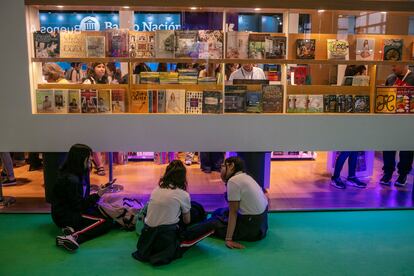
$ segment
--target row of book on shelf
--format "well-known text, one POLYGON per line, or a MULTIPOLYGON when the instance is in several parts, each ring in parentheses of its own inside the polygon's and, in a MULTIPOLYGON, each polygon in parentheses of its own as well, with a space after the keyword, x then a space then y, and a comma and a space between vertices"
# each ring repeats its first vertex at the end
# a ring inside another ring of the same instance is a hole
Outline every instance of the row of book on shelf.
POLYGON ((178 72, 142 72, 139 74, 135 74, 133 81, 136 84, 196 84, 213 84, 217 83, 217 77, 199 77, 198 69, 178 69, 178 72))
POLYGON ((370 97, 367 95, 288 95, 287 113, 292 113, 361 113, 370 113, 370 97))
MULTIPOLYGON (((50 33, 38 31, 34 33, 34 42, 35 58, 52 58, 56 57, 67 58, 83 58, 88 57, 92 58, 115 57, 150 58, 183 58, 218 59, 223 58, 223 32, 216 30, 170 30, 159 30, 151 32, 142 32, 123 29, 114 29, 103 32, 70 32, 50 33)), ((287 37, 262 33, 236 32, 227 32, 226 51, 226 58, 249 59, 286 59, 287 37)), ((349 44, 347 40, 341 39, 327 39, 327 58, 334 60, 349 60, 349 44)), ((383 39, 383 45, 382 54, 383 60, 402 60, 404 43, 403 39, 383 39)), ((356 60, 374 60, 375 46, 375 38, 356 38, 356 60)), ((316 39, 296 39, 296 59, 315 59, 316 39)), ((414 59, 414 44, 413 42, 411 58, 414 59)))
POLYGON ((401 87, 376 87, 375 112, 378 113, 396 113, 400 114, 409 113, 414 113, 414 86, 403 86, 401 87))

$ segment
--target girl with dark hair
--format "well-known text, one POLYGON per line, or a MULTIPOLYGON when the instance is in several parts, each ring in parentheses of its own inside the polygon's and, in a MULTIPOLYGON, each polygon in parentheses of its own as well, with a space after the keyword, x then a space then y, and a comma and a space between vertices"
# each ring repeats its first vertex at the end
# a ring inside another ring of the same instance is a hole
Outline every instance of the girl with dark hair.
POLYGON ((92 151, 88 146, 80 144, 75 144, 70 149, 67 158, 59 172, 57 181, 52 191, 53 195, 51 212, 53 220, 58 227, 62 228, 63 235, 56 238, 56 245, 64 248, 70 251, 76 250, 79 246, 79 244, 105 233, 112 227, 113 223, 105 218, 97 209, 96 205, 101 196, 105 193, 109 186, 99 189, 97 193, 90 195, 88 189, 84 190, 83 182, 88 174, 90 168, 92 151))
POLYGON ((106 70, 106 65, 103 63, 95 62, 97 63, 92 63, 92 65, 88 70, 88 75, 83 84, 107 84, 108 82, 108 78, 106 70))

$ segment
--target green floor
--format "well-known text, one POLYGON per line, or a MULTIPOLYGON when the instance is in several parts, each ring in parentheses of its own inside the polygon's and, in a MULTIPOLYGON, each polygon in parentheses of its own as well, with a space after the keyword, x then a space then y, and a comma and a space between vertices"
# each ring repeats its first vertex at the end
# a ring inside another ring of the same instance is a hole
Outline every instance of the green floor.
POLYGON ((187 252, 182 259, 177 260, 169 265, 155 268, 135 261, 131 256, 137 240, 135 233, 116 230, 107 235, 86 243, 75 253, 71 254, 55 246, 54 237, 60 232, 52 223, 49 215, 4 214, 0 216, 0 275, 118 275, 122 274, 137 275, 247 275, 255 276, 260 275, 414 275, 414 211, 359 211, 337 212, 306 212, 274 213, 270 215, 268 238, 256 243, 243 243, 248 247, 244 250, 228 250, 222 241, 209 238, 187 252))

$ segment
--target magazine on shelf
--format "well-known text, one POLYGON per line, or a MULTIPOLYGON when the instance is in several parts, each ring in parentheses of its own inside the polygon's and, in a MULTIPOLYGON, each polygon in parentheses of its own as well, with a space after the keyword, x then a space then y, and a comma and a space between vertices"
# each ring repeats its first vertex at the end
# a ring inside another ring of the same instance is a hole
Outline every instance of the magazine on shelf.
POLYGON ((235 85, 230 85, 225 87, 225 99, 224 104, 225 108, 225 112, 230 113, 241 113, 245 112, 246 108, 245 101, 247 86, 235 85))
POLYGON ((86 33, 84 32, 61 32, 60 35, 60 57, 63 58, 82 58, 86 57, 87 53, 86 52, 86 33))
POLYGON ((357 113, 369 113, 370 111, 370 98, 367 94, 367 96, 361 95, 362 96, 359 95, 355 96, 354 97, 354 112, 357 113))
POLYGON ((223 56, 223 31, 213 30, 198 30, 198 58, 205 59, 221 59, 223 56))
POLYGON ((316 41, 315 39, 297 39, 296 42, 296 55, 297 59, 315 59, 315 55, 316 41))
POLYGON ((104 89, 106 90, 99 90, 98 93, 98 113, 110 113, 111 111, 111 90, 110 90, 104 89))
POLYGON ((345 111, 346 113, 350 113, 354 112, 354 99, 353 95, 345 95, 345 111))
POLYGON ((278 36, 267 36, 265 39, 265 58, 268 59, 285 59, 286 57, 286 37, 278 36))
POLYGON ((327 54, 328 60, 349 60, 349 44, 347 40, 327 39, 327 54))
POLYGON ((166 92, 166 113, 182 114, 185 113, 185 90, 179 89, 167 89, 166 92))
POLYGON ((129 55, 128 42, 128 32, 130 32, 126 29, 110 29, 106 30, 106 56, 109 57, 128 57, 129 55))
POLYGON ((295 112, 300 113, 306 113, 308 110, 308 95, 295 95, 295 112))
POLYGON ((111 92, 112 100, 111 98, 112 106, 112 112, 115 113, 124 113, 126 112, 125 107, 125 90, 112 90, 111 92))
POLYGON ((251 59, 264 59, 265 57, 265 40, 267 35, 268 37, 268 34, 249 34, 248 51, 248 58, 251 59))
POLYGON ((203 92, 202 113, 219 114, 223 113, 223 102, 222 91, 203 91, 203 92))
POLYGON ((60 48, 60 44, 59 33, 57 32, 50 32, 52 33, 38 31, 33 33, 35 58, 55 58, 59 57, 60 48))
POLYGON ((97 109, 98 104, 97 95, 97 91, 95 90, 91 90, 87 89, 85 90, 81 90, 81 109, 82 113, 97 113, 98 111, 98 107, 97 109))
POLYGON ((54 94, 53 90, 40 89, 36 89, 36 99, 37 113, 53 113, 55 108, 54 103, 54 94))
POLYGON ((55 113, 68 113, 68 91, 66 90, 54 90, 54 97, 55 109, 55 113))
POLYGON ((187 57, 198 58, 197 45, 198 35, 198 31, 180 30, 175 32, 176 43, 175 46, 176 46, 175 55, 176 58, 180 58, 187 57))
POLYGON ((80 91, 81 90, 68 90, 68 112, 71 113, 80 113, 81 111, 80 106, 81 108, 80 91))
POLYGON ((247 59, 248 57, 249 37, 249 33, 247 32, 243 32, 229 31, 231 32, 227 32, 227 42, 226 40, 227 46, 226 57, 228 58, 241 59, 247 59))
POLYGON ((185 113, 194 114, 202 114, 203 93, 203 92, 204 91, 186 91, 186 102, 185 113))
POLYGON ((288 95, 287 104, 287 111, 288 113, 292 113, 296 112, 296 95, 288 95))
POLYGON ((409 113, 410 111, 410 91, 404 87, 399 87, 397 88, 396 99, 396 113, 409 113))
POLYGON ((323 95, 309 95, 308 98, 308 107, 307 112, 314 113, 323 113, 324 111, 323 95))
POLYGON ((246 98, 246 112, 249 113, 261 113, 262 111, 262 91, 246 91, 245 100, 246 98))
POLYGON ((155 33, 155 54, 157 58, 174 58, 175 44, 175 34, 174 30, 157 30, 155 33))
POLYGON ((131 97, 130 101, 131 105, 131 113, 147 113, 149 112, 148 99, 148 91, 146 90, 132 90, 131 93, 131 97))
POLYGON ((336 98, 337 102, 337 108, 336 112, 341 113, 345 113, 346 111, 346 95, 344 95, 340 94, 339 96, 338 94, 336 98))
POLYGON ((294 85, 304 85, 308 83, 308 75, 309 75, 307 66, 295 66, 294 68, 293 66, 294 80, 294 85))
POLYGON ((361 38, 357 38, 356 45, 356 60, 374 60, 375 46, 375 39, 361 38))
POLYGON ((150 58, 155 57, 155 32, 131 31, 129 31, 129 49, 130 57, 141 58, 150 58))
POLYGON ((384 44, 383 51, 383 60, 387 60, 398 61, 402 60, 403 44, 403 39, 384 39, 383 44, 384 44))
POLYGON ((86 43, 87 57, 102 58, 106 57, 105 56, 105 36, 101 35, 95 35, 91 36, 87 36, 86 39, 86 43))
POLYGON ((324 95, 324 112, 327 112, 332 113, 337 112, 337 95, 324 95))
POLYGON ((396 111, 396 103, 397 91, 397 87, 377 87, 376 89, 375 108, 375 112, 378 113, 395 113, 396 111))
POLYGON ((262 108, 263 113, 282 113, 283 111, 283 85, 263 85, 262 88, 262 108))

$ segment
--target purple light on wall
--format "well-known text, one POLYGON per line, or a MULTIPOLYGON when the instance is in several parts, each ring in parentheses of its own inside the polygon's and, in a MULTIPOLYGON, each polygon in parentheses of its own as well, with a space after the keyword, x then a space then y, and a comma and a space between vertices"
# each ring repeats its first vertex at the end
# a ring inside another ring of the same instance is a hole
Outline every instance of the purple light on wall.
POLYGON ((184 12, 182 15, 182 29, 185 30, 222 30, 223 20, 223 13, 217 12, 184 12))

